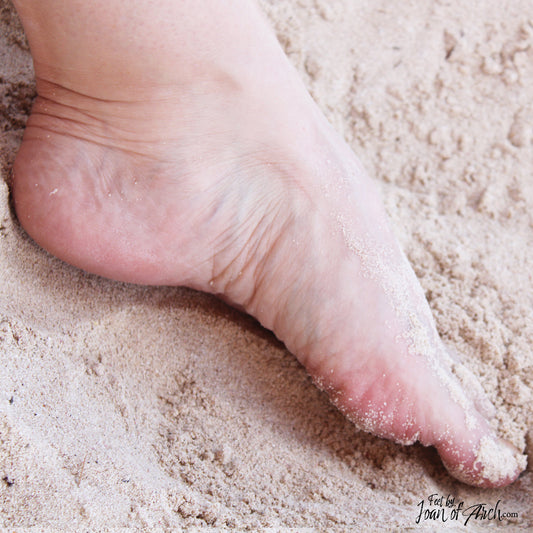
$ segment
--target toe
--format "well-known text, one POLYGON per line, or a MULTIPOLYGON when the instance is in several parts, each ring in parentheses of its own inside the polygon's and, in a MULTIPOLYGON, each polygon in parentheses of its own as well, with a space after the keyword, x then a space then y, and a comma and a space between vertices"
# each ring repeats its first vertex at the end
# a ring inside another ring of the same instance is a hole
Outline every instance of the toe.
POLYGON ((510 443, 497 437, 493 432, 489 431, 480 438, 468 438, 456 437, 437 445, 437 449, 444 465, 452 476, 465 483, 472 485, 486 488, 501 487, 512 483, 526 467, 526 457, 514 446, 510 443))
POLYGON ((497 437, 489 421, 493 416, 494 408, 474 375, 461 365, 458 380, 455 375, 448 374, 446 379, 439 380, 440 384, 435 386, 432 393, 438 408, 431 411, 432 416, 425 420, 426 432, 420 432, 427 437, 424 444, 431 444, 435 446, 445 466, 451 475, 461 481, 470 485, 489 488, 504 486, 513 482, 525 468, 526 458, 512 444, 497 437))
POLYGON ((488 488, 504 486, 513 482, 526 467, 526 459, 514 445, 496 436, 489 421, 494 417, 495 409, 478 380, 469 369, 457 361, 453 366, 455 375, 451 375, 443 381, 441 412, 445 411, 449 416, 437 416, 428 426, 434 428, 432 444, 436 447, 445 466, 451 475, 463 482, 471 485, 488 488))

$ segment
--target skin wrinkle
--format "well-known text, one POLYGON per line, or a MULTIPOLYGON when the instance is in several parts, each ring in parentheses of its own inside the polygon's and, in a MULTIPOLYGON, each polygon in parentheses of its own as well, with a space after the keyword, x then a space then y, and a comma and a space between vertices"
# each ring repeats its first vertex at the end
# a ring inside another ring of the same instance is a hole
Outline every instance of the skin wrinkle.
POLYGON ((222 248, 220 244, 215 244, 215 249, 220 250, 213 257, 212 275, 209 284, 217 294, 230 294, 234 292, 231 285, 239 283, 241 277, 246 273, 254 279, 254 293, 241 304, 246 307, 248 302, 253 300, 255 292, 261 284, 257 271, 262 263, 260 260, 257 264, 257 257, 269 257, 269 251, 276 243, 265 243, 264 236, 270 234, 278 232, 269 227, 264 227, 268 220, 279 220, 274 211, 280 210, 272 201, 269 208, 254 225, 254 227, 247 231, 248 236, 243 238, 242 233, 247 229, 247 224, 242 225, 239 234, 231 233, 227 235, 228 241, 222 248), (237 248, 238 254, 231 259, 227 259, 228 251, 232 256, 237 248), (258 255, 257 250, 261 247, 265 247, 267 249, 258 255), (216 265, 219 261, 223 266, 222 270, 216 265), (229 278, 225 282, 221 282, 225 278, 229 278))

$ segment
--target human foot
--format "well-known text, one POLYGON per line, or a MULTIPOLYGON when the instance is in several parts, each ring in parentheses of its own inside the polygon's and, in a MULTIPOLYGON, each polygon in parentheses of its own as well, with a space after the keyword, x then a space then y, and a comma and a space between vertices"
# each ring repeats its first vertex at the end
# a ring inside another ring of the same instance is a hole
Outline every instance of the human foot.
POLYGON ((126 8, 123 2, 56 1, 52 10, 46 0, 15 2, 27 32, 35 63, 38 95, 14 169, 13 195, 20 222, 37 242, 59 257, 86 270, 112 278, 138 283, 185 285, 216 294, 254 315, 283 341, 337 405, 358 427, 405 444, 418 441, 436 447, 450 472, 463 481, 484 487, 511 483, 525 465, 517 450, 497 439, 483 415, 449 370, 454 364, 439 338, 421 288, 394 238, 374 187, 349 149, 331 129, 302 86, 255 7, 249 2, 159 2, 156 7, 145 1, 126 8))

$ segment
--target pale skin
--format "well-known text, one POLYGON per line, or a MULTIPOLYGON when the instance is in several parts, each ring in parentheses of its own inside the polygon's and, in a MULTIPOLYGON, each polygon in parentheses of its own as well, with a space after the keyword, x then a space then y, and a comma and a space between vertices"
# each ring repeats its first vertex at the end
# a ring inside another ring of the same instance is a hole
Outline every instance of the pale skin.
POLYGON ((372 181, 346 143, 333 131, 297 76, 256 4, 249 0, 216 1, 136 0, 13 0, 29 40, 35 68, 38 95, 14 167, 13 196, 20 223, 37 242, 56 256, 89 272, 133 283, 181 285, 213 293, 254 316, 281 339, 342 411, 361 428, 402 443, 434 445, 451 474, 469 484, 486 487, 506 485, 516 479, 524 465, 518 450, 496 436, 487 417, 491 416, 480 388, 471 377, 467 392, 450 370, 454 362, 439 338, 421 287, 398 245, 372 181))

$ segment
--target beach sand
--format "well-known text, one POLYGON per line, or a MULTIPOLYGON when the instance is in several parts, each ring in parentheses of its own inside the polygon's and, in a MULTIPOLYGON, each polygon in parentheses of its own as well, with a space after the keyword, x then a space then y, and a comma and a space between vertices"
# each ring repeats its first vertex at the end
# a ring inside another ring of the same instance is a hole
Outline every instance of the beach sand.
MULTIPOLYGON (((34 244, 20 227, 11 209, 7 182, 35 92, 31 59, 18 19, 7 0, 0 0, 0 333, 0 526, 10 531, 49 530, 93 531, 128 527, 150 531, 200 528, 286 531, 404 531, 411 528, 432 531, 451 525, 461 531, 484 531, 491 524, 517 531, 533 528, 533 476, 529 469, 511 487, 495 490, 474 489, 451 479, 433 449, 420 446, 404 447, 357 431, 328 401, 285 347, 253 320, 209 296, 182 288, 132 286, 89 275, 57 260, 34 244), (478 504, 514 515, 497 520, 479 520, 452 511, 478 504), (434 512, 417 520, 422 506, 434 512), (443 508, 434 500, 444 495, 443 508)), ((533 3, 529 0, 471 2, 438 0, 400 2, 351 0, 262 0, 282 44, 316 101, 357 153, 377 181, 398 236, 424 288, 442 337, 481 381, 497 412, 494 424, 500 434, 531 456, 533 443, 533 3)))

